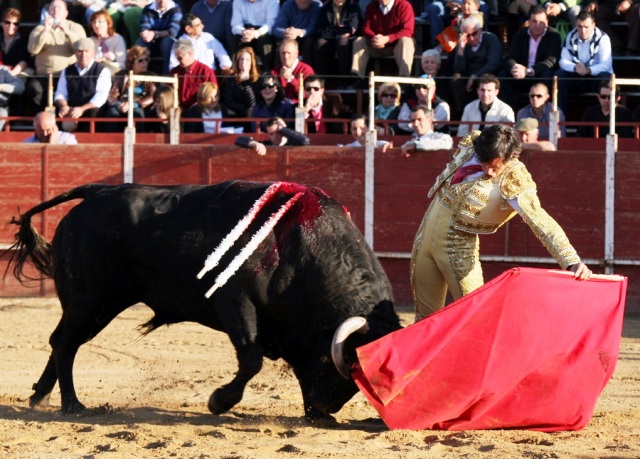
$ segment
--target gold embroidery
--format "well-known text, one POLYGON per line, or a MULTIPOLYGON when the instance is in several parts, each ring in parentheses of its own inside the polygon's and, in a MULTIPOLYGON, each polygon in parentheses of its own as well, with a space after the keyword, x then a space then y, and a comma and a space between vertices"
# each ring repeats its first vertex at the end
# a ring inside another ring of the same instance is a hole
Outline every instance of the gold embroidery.
POLYGON ((535 191, 537 187, 530 174, 523 163, 517 160, 508 166, 507 170, 500 176, 500 187, 502 196, 507 200, 516 198, 521 194, 527 191, 535 191))

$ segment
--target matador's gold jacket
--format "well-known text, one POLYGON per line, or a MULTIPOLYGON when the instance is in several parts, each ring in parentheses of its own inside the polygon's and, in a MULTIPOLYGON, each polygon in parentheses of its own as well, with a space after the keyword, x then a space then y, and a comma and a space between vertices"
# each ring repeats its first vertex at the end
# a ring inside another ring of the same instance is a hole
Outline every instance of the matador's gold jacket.
POLYGON ((518 213, 549 252, 563 269, 581 261, 562 229, 554 219, 542 208, 537 195, 536 185, 524 164, 518 160, 509 161, 504 171, 496 178, 483 178, 451 185, 451 181, 456 170, 474 157, 473 139, 479 135, 480 131, 473 131, 461 140, 452 160, 438 177, 428 196, 433 197, 437 192, 437 198, 443 206, 454 212, 452 226, 456 229, 467 233, 480 234, 492 233, 518 213))

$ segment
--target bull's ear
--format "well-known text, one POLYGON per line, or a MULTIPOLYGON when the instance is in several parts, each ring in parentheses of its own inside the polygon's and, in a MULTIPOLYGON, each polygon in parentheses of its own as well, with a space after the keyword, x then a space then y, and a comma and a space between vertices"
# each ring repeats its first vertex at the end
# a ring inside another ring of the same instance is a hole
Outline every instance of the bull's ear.
POLYGON ((346 379, 350 379, 350 372, 344 358, 344 343, 351 334, 356 332, 364 334, 370 329, 366 318, 357 316, 349 318, 339 325, 334 334, 331 347, 331 356, 338 372, 346 379))

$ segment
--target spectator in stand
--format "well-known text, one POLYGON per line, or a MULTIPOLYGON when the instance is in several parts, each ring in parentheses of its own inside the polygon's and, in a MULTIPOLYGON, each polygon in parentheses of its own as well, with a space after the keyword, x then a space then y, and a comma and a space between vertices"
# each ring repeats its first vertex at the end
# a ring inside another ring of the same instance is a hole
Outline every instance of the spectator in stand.
POLYGON ((273 27, 280 8, 279 0, 233 0, 231 27, 233 38, 231 39, 230 50, 233 55, 240 47, 251 46, 254 50, 256 55, 261 62, 263 71, 270 72, 274 65, 275 51, 276 47, 273 35, 273 27))
POLYGON ((561 58, 559 63, 560 69, 555 73, 558 77, 559 106, 566 114, 567 104, 567 97, 569 93, 597 92, 600 80, 609 79, 613 72, 610 37, 597 28, 591 13, 583 11, 577 17, 576 27, 567 36, 561 52, 561 58))
MULTIPOLYGON (((256 104, 253 108, 251 114, 251 118, 263 118, 265 119, 277 117, 285 119, 293 119, 295 112, 293 104, 285 98, 283 89, 278 78, 270 74, 263 74, 258 83, 258 90, 256 104)), ((251 127, 251 132, 257 132, 257 124, 254 122, 251 127)), ((261 130, 264 131, 265 127, 261 125, 261 130)), ((290 122, 291 126, 294 123, 290 122)))
POLYGON ((25 87, 23 80, 16 76, 12 75, 8 69, 4 67, 0 67, 0 131, 4 128, 5 122, 4 118, 9 116, 9 105, 10 98, 14 95, 23 94, 25 87))
POLYGON ((265 124, 266 126, 265 130, 270 140, 263 142, 259 142, 248 136, 241 136, 236 139, 235 145, 245 148, 254 149, 258 155, 262 156, 266 154, 266 146, 300 146, 309 145, 310 141, 307 136, 292 129, 288 128, 284 120, 278 117, 270 118, 265 124))
POLYGON ((217 84, 217 79, 215 74, 211 68, 200 62, 195 59, 195 53, 193 45, 191 41, 187 39, 183 39, 176 42, 173 47, 173 50, 179 63, 180 64, 169 71, 169 76, 178 75, 179 79, 179 105, 182 110, 186 110, 196 103, 198 89, 201 84, 207 81, 217 84))
POLYGON ((320 75, 349 75, 351 70, 353 41, 360 33, 363 18, 359 6, 346 0, 332 0, 325 3, 320 10, 316 31, 316 39, 314 49, 314 68, 320 75), (336 55, 337 57, 337 68, 336 65, 336 55))
MULTIPOLYGON (((539 136, 545 139, 549 139, 549 124, 550 114, 553 107, 550 101, 550 97, 547 86, 543 83, 536 83, 531 86, 528 95, 530 104, 517 111, 516 120, 527 118, 533 118, 538 122, 539 136)), ((562 123, 559 127, 559 137, 566 137, 566 127, 562 123)), ((565 117, 563 111, 558 108, 559 116, 559 122, 565 123, 565 117)))
POLYGON ((491 123, 513 123, 515 120, 513 109, 502 101, 497 98, 500 88, 500 82, 494 75, 486 74, 480 77, 477 91, 478 99, 470 103, 465 107, 457 133, 458 136, 463 137, 472 130, 483 130, 485 126, 484 122, 491 123), (471 125, 464 122, 476 122, 471 125))
POLYGON ((28 41, 26 36, 21 36, 19 29, 21 17, 21 12, 17 9, 13 8, 9 8, 4 11, 2 18, 2 35, 0 45, 0 64, 9 70, 11 74, 15 76, 22 75, 26 76, 33 72, 32 58, 28 50, 28 41))
POLYGON ((279 47, 280 63, 270 72, 275 76, 279 77, 281 86, 283 87, 285 96, 295 104, 298 102, 300 85, 299 78, 301 74, 305 78, 315 73, 314 69, 309 65, 299 60, 299 53, 298 42, 294 39, 286 39, 281 42, 279 47))
MULTIPOLYGON (((584 111, 581 122, 589 122, 608 123, 604 126, 596 126, 598 137, 603 138, 609 133, 610 109, 611 85, 609 80, 602 80, 599 85, 599 90, 597 96, 598 104, 589 107, 584 111)), ((633 126, 620 126, 619 123, 628 123, 633 122, 633 117, 631 111, 624 106, 619 104, 621 97, 620 92, 616 92, 616 97, 615 112, 616 132, 620 138, 634 138, 634 130, 633 126)), ((594 129, 592 126, 579 126, 578 131, 578 137, 595 137, 594 129)))
MULTIPOLYGON (((345 145, 339 145, 337 146, 354 147, 364 147, 366 143, 367 123, 367 117, 362 114, 356 114, 351 117, 349 127, 350 125, 350 131, 355 141, 345 145)), ((376 140, 376 148, 381 148, 383 153, 387 152, 389 148, 393 147, 392 143, 382 140, 376 140)))
POLYGON ((408 0, 373 0, 366 8, 363 26, 362 35, 356 38, 353 47, 353 56, 351 73, 359 77, 351 86, 356 88, 363 86, 363 80, 370 57, 382 57, 394 55, 398 70, 399 76, 410 76, 414 58, 415 44, 413 39, 415 23, 415 17, 412 5, 408 0))
POLYGON ((143 8, 155 0, 113 0, 108 6, 107 11, 112 18, 115 29, 124 33, 124 37, 128 46, 132 46, 139 36, 141 16, 143 8))
POLYGON ((95 13, 101 10, 105 9, 108 2, 107 0, 74 0, 71 4, 81 4, 84 9, 84 21, 82 21, 83 25, 90 25, 93 20, 92 18, 95 13))
POLYGON ((204 25, 204 31, 212 35, 225 46, 225 49, 231 49, 232 41, 231 23, 232 17, 232 10, 233 2, 230 0, 200 0, 192 6, 190 12, 200 18, 204 25))
POLYGON ((93 32, 93 38, 96 43, 96 62, 101 63, 110 70, 112 74, 115 74, 124 68, 127 49, 126 43, 123 37, 115 32, 112 19, 105 9, 93 13, 90 22, 93 32))
POLYGON ((141 14, 140 31, 139 37, 136 41, 137 45, 149 47, 151 52, 151 57, 161 57, 163 62, 162 69, 163 74, 166 74, 169 70, 171 50, 180 30, 180 22, 182 18, 182 12, 180 7, 172 0, 157 0, 144 7, 141 14))
POLYGON ((496 75, 502 64, 502 46, 498 37, 492 33, 483 31, 479 22, 475 18, 471 17, 466 19, 461 23, 458 44, 454 52, 453 75, 451 82, 451 93, 456 110, 460 111, 471 98, 475 90, 476 81, 480 75, 489 74, 496 75))
POLYGON ((439 49, 428 49, 423 52, 421 56, 421 67, 423 74, 429 75, 436 82, 437 94, 441 99, 447 101, 450 99, 449 86, 449 80, 443 77, 441 72, 442 60, 441 54, 439 49))
MULTIPOLYGON (((437 37, 444 31, 446 26, 452 26, 454 32, 459 34, 459 26, 462 21, 468 17, 475 17, 484 28, 485 19, 489 14, 489 9, 487 5, 479 0, 446 1, 434 0, 425 5, 423 13, 419 19, 424 20, 428 20, 430 25, 430 47, 442 46, 437 37)), ((455 42, 452 46, 455 47, 455 42)))
POLYGON ((307 122, 307 132, 312 133, 326 133, 339 134, 344 133, 343 122, 327 122, 328 119, 350 118, 352 114, 351 109, 344 103, 340 94, 325 94, 325 80, 317 75, 311 75, 304 81, 307 98, 304 104, 306 114, 305 118, 311 120, 307 122))
POLYGON ((555 27, 560 20, 565 20, 573 29, 576 25, 577 17, 581 10, 581 6, 582 0, 548 0, 544 5, 551 24, 555 27))
POLYGON ((585 0, 582 5, 583 11, 589 12, 593 15, 593 19, 603 33, 609 36, 611 42, 612 54, 617 55, 621 55, 625 54, 625 47, 620 38, 626 38, 627 51, 629 55, 640 55, 640 2, 629 0, 585 0), (618 21, 626 21, 628 26, 624 34, 619 37, 610 23, 618 21))
MULTIPOLYGON (((144 118, 148 113, 153 103, 153 98, 156 88, 156 84, 150 81, 138 82, 135 85, 133 91, 134 93, 133 104, 129 103, 129 90, 130 82, 129 73, 132 72, 136 75, 155 75, 148 70, 150 55, 148 48, 137 46, 133 46, 127 52, 125 68, 116 74, 107 101, 106 110, 104 114, 104 118, 116 118, 128 116, 129 110, 133 110, 134 118, 144 118)), ((122 132, 126 123, 110 122, 105 122, 105 132, 122 132)), ((140 124, 141 128, 144 124, 140 124)))
MULTIPOLYGON (((398 83, 394 82, 388 82, 382 84, 378 89, 377 95, 379 103, 375 106, 374 113, 375 120, 397 120, 400 112, 400 99, 401 89, 398 83)), ((393 135, 397 133, 397 124, 386 123, 386 129, 383 127, 378 127, 378 135, 382 135, 386 134, 393 135)))
POLYGON ((553 151, 557 150, 554 144, 546 140, 539 140, 538 121, 534 118, 522 118, 516 122, 514 128, 519 134, 524 150, 553 151))
MULTIPOLYGON (((225 80, 222 90, 222 103, 227 109, 229 118, 249 118, 251 114, 252 109, 256 103, 257 82, 260 76, 254 51, 251 47, 246 47, 238 50, 233 67, 233 77, 225 80)), ((249 132, 251 127, 251 122, 247 121, 233 123, 233 126, 242 128, 244 132, 249 132)))
MULTIPOLYGON (((222 44, 212 35, 203 31, 204 27, 203 23, 200 18, 190 13, 183 16, 181 24, 184 29, 185 33, 179 37, 180 40, 186 39, 192 42, 194 49, 196 60, 215 71, 218 67, 221 74, 228 75, 232 73, 232 63, 228 53, 222 44), (216 67, 216 60, 218 64, 216 67)), ((170 69, 179 65, 175 53, 171 53, 170 62, 170 69)))
POLYGON ((311 59, 315 34, 318 18, 322 4, 319 0, 285 0, 276 18, 273 28, 273 34, 278 40, 293 39, 299 43, 300 54, 305 61, 311 63, 311 59))
POLYGON ((402 145, 401 149, 403 154, 407 157, 416 152, 421 151, 446 150, 451 149, 453 145, 453 139, 447 134, 433 131, 433 111, 428 109, 426 105, 418 105, 412 109, 411 118, 411 124, 413 128, 413 139, 402 145))
POLYGON ((223 120, 227 118, 227 111, 225 106, 220 104, 220 95, 217 84, 206 82, 200 86, 198 90, 196 103, 183 113, 182 118, 186 119, 193 118, 201 118, 201 121, 188 121, 184 123, 183 131, 186 133, 217 133, 224 132, 223 128, 230 127, 223 120))
POLYGON ((47 111, 42 111, 37 114, 34 119, 33 124, 35 132, 33 136, 29 137, 22 142, 25 143, 42 143, 55 144, 74 145, 78 143, 75 134, 59 131, 56 121, 55 115, 51 112, 47 111))
POLYGON ((149 113, 149 118, 160 118, 161 122, 151 122, 145 123, 144 132, 159 133, 170 133, 170 125, 169 121, 171 110, 174 106, 174 92, 173 88, 167 85, 161 84, 156 89, 153 98, 152 108, 149 113))
POLYGON ((514 93, 520 93, 526 91, 532 81, 551 80, 557 68, 562 45, 562 41, 559 33, 548 26, 548 17, 543 6, 537 5, 532 7, 529 16, 529 26, 518 30, 510 42, 509 50, 505 60, 506 66, 499 76, 512 77, 502 81, 502 96, 507 103, 513 104, 515 100, 514 93))
POLYGON ((48 74, 54 74, 56 81, 61 71, 76 61, 73 47, 73 43, 86 36, 85 30, 80 24, 67 20, 68 13, 66 1, 60 0, 54 0, 49 4, 48 13, 43 24, 34 28, 29 37, 28 46, 29 53, 35 56, 35 64, 36 76, 29 79, 25 92, 27 101, 32 104, 35 109, 40 111, 47 103, 48 74))
POLYGON ((62 71, 54 97, 54 103, 57 108, 58 116, 62 118, 70 118, 74 121, 62 122, 62 130, 70 132, 78 129, 89 132, 89 124, 78 126, 78 119, 83 118, 93 118, 97 116, 100 109, 106 102, 111 88, 111 72, 102 64, 95 61, 96 48, 94 40, 90 38, 82 38, 73 44, 73 47, 77 61, 62 71))
POLYGON ((0 0, 0 17, 4 17, 4 14, 7 9, 14 9, 21 10, 23 5, 21 0, 0 0))
MULTIPOLYGON (((413 110, 416 106, 421 105, 429 106, 428 101, 431 100, 432 119, 436 123, 450 121, 450 108, 448 103, 437 96, 437 90, 435 81, 426 74, 420 78, 425 78, 425 84, 415 85, 415 98, 408 99, 402 104, 397 120, 407 122, 398 125, 401 134, 407 134, 409 135, 413 133, 413 127, 410 121, 413 110)), ((435 124, 435 131, 449 134, 449 128, 448 124, 435 124)))

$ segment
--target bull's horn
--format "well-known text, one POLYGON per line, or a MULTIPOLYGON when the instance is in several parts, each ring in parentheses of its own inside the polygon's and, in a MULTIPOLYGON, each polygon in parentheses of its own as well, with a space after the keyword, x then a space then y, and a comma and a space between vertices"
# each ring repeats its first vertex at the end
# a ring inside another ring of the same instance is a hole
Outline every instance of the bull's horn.
POLYGON ((331 356, 334 364, 339 373, 346 379, 350 379, 350 373, 344 361, 343 355, 344 343, 349 336, 354 332, 365 333, 369 330, 368 322, 365 318, 356 316, 358 317, 352 317, 341 323, 334 334, 331 347, 331 356))

